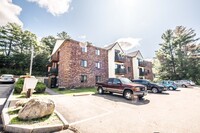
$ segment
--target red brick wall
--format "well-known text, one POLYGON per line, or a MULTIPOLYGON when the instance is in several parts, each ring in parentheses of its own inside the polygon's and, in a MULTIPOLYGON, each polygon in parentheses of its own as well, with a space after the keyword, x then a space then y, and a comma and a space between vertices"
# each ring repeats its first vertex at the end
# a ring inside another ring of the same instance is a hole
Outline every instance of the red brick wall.
POLYGON ((125 77, 131 79, 133 79, 133 72, 132 59, 131 57, 126 57, 126 61, 125 61, 124 65, 126 68, 126 72, 125 77), (131 70, 129 73, 128 68, 129 66, 131 69, 131 70))
POLYGON ((148 72, 146 76, 145 74, 145 79, 148 79, 152 81, 153 80, 153 76, 152 67, 152 65, 153 67, 152 62, 146 61, 145 60, 146 66, 144 67, 145 71, 149 71, 149 74, 148 72))
POLYGON ((66 87, 85 87, 94 86, 96 82, 96 76, 101 76, 102 81, 103 81, 107 80, 108 76, 108 55, 107 50, 102 49, 98 48, 100 51, 100 55, 96 55, 96 53, 95 52, 97 48, 91 45, 87 45, 87 52, 82 52, 79 42, 71 40, 69 42, 69 40, 64 42, 64 45, 60 48, 60 52, 59 71, 59 86, 66 87), (81 80, 81 75, 87 75, 87 82, 81 83, 80 78, 81 80), (81 64, 81 60, 87 60, 87 67, 82 67, 81 64), (99 69, 95 67, 95 62, 100 62, 101 66, 99 69))

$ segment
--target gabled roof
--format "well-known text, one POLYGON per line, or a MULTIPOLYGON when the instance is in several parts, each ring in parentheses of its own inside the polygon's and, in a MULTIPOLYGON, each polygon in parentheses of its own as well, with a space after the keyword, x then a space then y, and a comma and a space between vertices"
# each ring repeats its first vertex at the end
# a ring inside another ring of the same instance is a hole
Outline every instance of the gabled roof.
POLYGON ((126 54, 131 57, 135 57, 139 55, 140 56, 143 58, 143 57, 141 53, 140 50, 136 51, 126 54))
POLYGON ((109 45, 105 47, 104 48, 104 49, 109 50, 110 50, 116 45, 118 45, 124 54, 124 50, 123 50, 118 42, 114 42, 116 43, 109 45))
POLYGON ((52 55, 58 50, 65 40, 57 40, 51 55, 52 55))

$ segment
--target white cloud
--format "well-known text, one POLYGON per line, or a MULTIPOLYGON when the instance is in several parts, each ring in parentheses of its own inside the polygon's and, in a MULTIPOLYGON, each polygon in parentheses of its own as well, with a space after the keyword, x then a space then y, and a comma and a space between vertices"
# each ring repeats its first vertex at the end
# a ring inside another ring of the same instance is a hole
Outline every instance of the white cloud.
POLYGON ((129 50, 135 47, 140 46, 140 43, 139 42, 143 39, 139 38, 133 38, 130 37, 126 38, 121 38, 116 41, 117 42, 119 43, 122 48, 122 49, 127 50, 129 50))
POLYGON ((1 18, 0 22, 0 26, 4 26, 5 25, 9 22, 12 23, 16 23, 22 26, 23 26, 23 24, 18 17, 19 14, 20 16, 20 13, 22 9, 22 8, 18 6, 13 4, 12 1, 13 0, 0 0, 0 20, 1 18))
POLYGON ((57 16, 62 14, 68 11, 70 6, 71 0, 27 0, 30 2, 34 2, 38 4, 39 4, 40 7, 47 9, 47 11, 51 13, 52 15, 57 16))
POLYGON ((79 38, 82 39, 86 39, 86 35, 80 35, 79 38))

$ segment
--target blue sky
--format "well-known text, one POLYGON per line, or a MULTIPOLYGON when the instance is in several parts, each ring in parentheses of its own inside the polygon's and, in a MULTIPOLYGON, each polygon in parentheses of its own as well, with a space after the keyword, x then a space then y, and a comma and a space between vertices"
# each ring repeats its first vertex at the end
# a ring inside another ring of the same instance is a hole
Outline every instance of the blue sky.
POLYGON ((24 29, 27 29, 36 34, 40 38, 50 35, 56 36, 56 34, 62 31, 66 31, 73 39, 84 42, 87 41, 91 42, 96 46, 103 47, 112 43, 119 39, 122 40, 131 40, 132 43, 124 46, 130 51, 140 50, 144 58, 151 58, 155 56, 155 52, 159 47, 158 43, 161 43, 161 35, 168 29, 173 29, 177 26, 181 25, 194 29, 197 34, 197 37, 200 37, 200 7, 199 9, 200 1, 198 0, 48 0, 48 2, 45 0, 0 0, 0 21, 1 19, 0 25, 2 25, 6 22, 16 22, 22 25, 24 29))

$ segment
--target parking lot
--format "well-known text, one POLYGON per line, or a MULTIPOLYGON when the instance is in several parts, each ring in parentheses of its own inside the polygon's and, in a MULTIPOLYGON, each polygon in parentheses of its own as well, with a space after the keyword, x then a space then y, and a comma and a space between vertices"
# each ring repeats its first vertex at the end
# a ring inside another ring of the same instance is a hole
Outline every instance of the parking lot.
MULTIPOLYGON (((108 94, 100 95, 99 94, 83 96, 72 96, 56 95, 51 97, 56 103, 56 108, 65 118, 70 124, 72 126, 78 129, 82 133, 134 133, 132 132, 142 133, 146 132, 151 133, 157 132, 164 133, 198 133, 200 130, 200 87, 194 87, 192 88, 180 88, 176 91, 167 91, 162 94, 154 94, 150 93, 142 100, 137 102, 125 100, 122 96, 118 95, 112 95, 108 94)), ((64 133, 65 131, 61 131, 64 133)))

